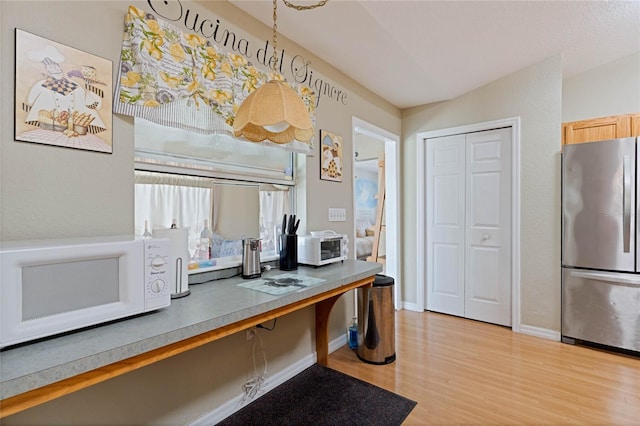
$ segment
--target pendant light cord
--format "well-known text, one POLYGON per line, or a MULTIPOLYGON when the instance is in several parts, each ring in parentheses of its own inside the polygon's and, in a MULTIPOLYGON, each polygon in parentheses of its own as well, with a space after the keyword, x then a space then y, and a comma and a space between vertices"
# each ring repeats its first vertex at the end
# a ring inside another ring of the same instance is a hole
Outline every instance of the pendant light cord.
MULTIPOLYGON (((273 0, 273 52, 272 61, 273 63, 272 68, 274 72, 277 70, 277 61, 278 63, 276 47, 277 49, 277 0, 273 0)), ((329 0, 322 0, 315 4, 311 5, 296 5, 286 0, 283 0, 283 2, 287 7, 295 9, 299 11, 306 10, 314 9, 318 7, 324 6, 329 0)))
POLYGON ((273 63, 272 68, 274 72, 277 70, 277 50, 276 52, 277 44, 277 0, 273 0, 273 58, 272 56, 273 63))
POLYGON ((282 0, 284 4, 289 7, 300 11, 301 10, 307 10, 312 9, 323 6, 329 1, 327 0, 322 0, 316 4, 306 6, 302 5, 296 5, 291 3, 286 0, 282 0))

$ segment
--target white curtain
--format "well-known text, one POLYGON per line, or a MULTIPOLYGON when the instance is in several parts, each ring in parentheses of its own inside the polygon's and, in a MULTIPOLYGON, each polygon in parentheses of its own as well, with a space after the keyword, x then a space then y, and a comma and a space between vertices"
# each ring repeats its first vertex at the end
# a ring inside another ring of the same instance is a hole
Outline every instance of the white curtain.
POLYGON ((185 227, 189 228, 189 248, 193 253, 196 244, 204 225, 204 219, 211 221, 212 192, 211 188, 162 184, 151 184, 135 183, 135 218, 136 234, 141 235, 144 231, 145 219, 148 223, 148 228, 151 233, 153 228, 168 228, 175 218, 177 222, 177 226, 181 228, 185 227))
POLYGON ((261 189, 259 193, 260 197, 260 237, 262 241, 262 251, 266 253, 276 251, 276 239, 280 231, 283 215, 290 212, 289 190, 263 190, 261 189))
POLYGON ((219 216, 221 202, 221 198, 222 188, 218 185, 214 185, 212 189, 212 217, 211 230, 218 233, 221 233, 218 227, 220 214, 219 216))

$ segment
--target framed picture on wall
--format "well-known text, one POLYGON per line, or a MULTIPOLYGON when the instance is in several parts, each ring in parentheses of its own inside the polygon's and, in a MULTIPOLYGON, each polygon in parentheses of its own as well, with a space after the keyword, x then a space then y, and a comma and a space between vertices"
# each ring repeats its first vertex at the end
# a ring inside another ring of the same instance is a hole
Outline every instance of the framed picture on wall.
POLYGON ((321 163, 320 172, 320 179, 329 181, 342 182, 343 168, 343 146, 341 136, 324 130, 320 130, 320 159, 321 163))
POLYGON ((16 28, 15 49, 15 140, 85 150, 112 153, 112 61, 78 50, 16 28))

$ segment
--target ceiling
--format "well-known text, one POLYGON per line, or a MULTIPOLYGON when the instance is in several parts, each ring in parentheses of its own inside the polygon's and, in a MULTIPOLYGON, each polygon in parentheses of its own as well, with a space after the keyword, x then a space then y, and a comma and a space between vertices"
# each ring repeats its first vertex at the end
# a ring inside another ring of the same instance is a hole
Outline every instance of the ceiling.
MULTIPOLYGON (((278 31, 400 109, 454 98, 478 87, 557 54, 562 54, 564 77, 568 77, 640 51, 640 0, 626 1, 571 1, 567 0, 545 1, 498 1, 478 0, 472 1, 330 0, 324 7, 298 12, 278 0, 278 31)), ((271 27, 273 23, 271 0, 228 0, 234 5, 271 27)), ((316 2, 288 0, 293 3, 307 5, 316 2)))

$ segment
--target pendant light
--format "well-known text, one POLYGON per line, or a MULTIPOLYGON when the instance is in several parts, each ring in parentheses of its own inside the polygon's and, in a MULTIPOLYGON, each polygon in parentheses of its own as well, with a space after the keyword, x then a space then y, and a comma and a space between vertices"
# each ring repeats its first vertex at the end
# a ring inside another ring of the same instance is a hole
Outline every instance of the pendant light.
MULTIPOLYGON (((233 128, 235 137, 243 137, 253 142, 261 142, 267 140, 279 144, 284 144, 296 141, 309 143, 314 133, 312 121, 308 110, 301 98, 292 88, 283 81, 275 80, 270 80, 250 94, 240 106, 234 120, 233 128)), ((277 68, 277 0, 273 0, 273 45, 272 68, 275 74, 277 68)), ((310 9, 324 5, 329 0, 323 0, 317 4, 309 6, 302 6, 294 5, 283 0, 286 6, 301 10, 310 9)))

